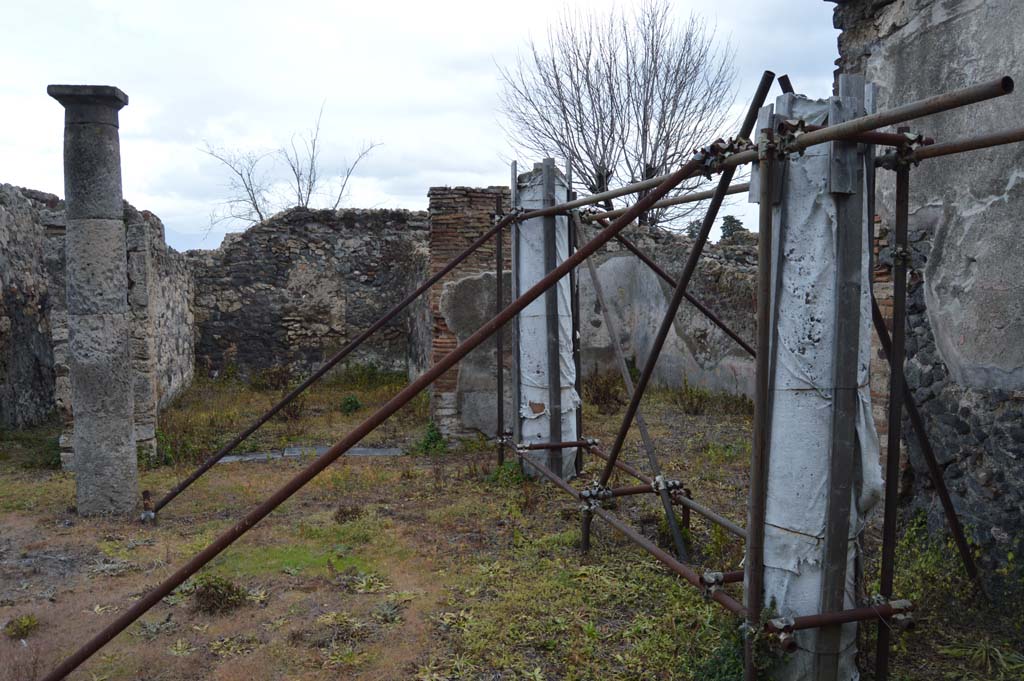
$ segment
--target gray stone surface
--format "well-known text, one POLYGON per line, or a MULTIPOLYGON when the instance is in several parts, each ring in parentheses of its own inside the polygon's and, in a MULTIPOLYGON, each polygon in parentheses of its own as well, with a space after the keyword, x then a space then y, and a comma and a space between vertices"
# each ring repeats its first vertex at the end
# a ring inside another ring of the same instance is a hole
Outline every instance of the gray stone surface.
MULTIPOLYGON (((186 253, 195 281, 196 358, 201 369, 214 375, 233 368, 245 376, 276 365, 288 365, 297 373, 310 372, 370 325, 420 283, 426 259, 427 221, 426 213, 397 210, 368 210, 316 211, 294 208, 240 233, 228 235, 219 249, 186 253)), ((423 312, 410 309, 375 334, 373 338, 350 356, 350 363, 371 363, 387 369, 406 370, 409 364, 411 325, 423 312)))
MULTIPOLYGON (((713 390, 752 396, 754 364, 747 353, 690 304, 684 301, 677 315, 675 324, 658 361, 653 378, 656 384, 678 388, 686 382, 713 390)), ((613 243, 598 258, 597 272, 609 306, 622 336, 620 340, 627 356, 639 368, 646 362, 659 324, 672 294, 671 287, 631 253, 613 243)), ((756 234, 745 233, 716 244, 709 244, 688 289, 752 345, 754 341, 756 258, 756 234)), ((597 307, 589 274, 580 277, 582 366, 585 376, 596 371, 607 371, 614 366, 614 355, 602 317, 597 307)), ((651 232, 646 229, 629 228, 625 234, 674 278, 679 276, 692 242, 684 236, 666 232, 651 232)))
POLYGON ((103 219, 120 213, 122 201, 119 139, 117 128, 108 124, 83 123, 65 124, 65 197, 69 219, 103 219))
POLYGON ((126 240, 120 182, 120 160, 117 129, 109 120, 126 102, 114 92, 98 92, 96 87, 63 86, 49 89, 65 108, 65 182, 67 225, 66 246, 66 285, 68 320, 68 361, 74 419, 73 442, 75 458, 77 511, 83 515, 124 514, 134 510, 138 492, 137 458, 134 429, 134 395, 130 346, 126 240))
MULTIPOLYGON (((460 364, 457 389, 458 410, 461 431, 478 431, 489 437, 496 435, 497 398, 496 391, 497 342, 494 335, 467 355, 460 364)), ((495 273, 482 273, 444 284, 439 308, 443 318, 460 343, 476 331, 495 314, 495 273)), ((511 428, 515 416, 513 405, 513 328, 510 323, 502 331, 505 354, 504 365, 504 417, 507 428, 511 428)), ((512 282, 511 273, 506 271, 503 290, 506 306, 511 300, 512 282)))
POLYGON ((128 312, 127 281, 127 260, 116 253, 112 256, 110 250, 125 247, 125 227, 123 219, 118 212, 118 217, 111 219, 70 219, 65 243, 66 253, 66 283, 68 315, 88 315, 115 312, 124 313, 128 312))
MULTIPOLYGON (((1024 526, 1024 441, 1021 431, 1024 400, 1024 284, 1019 271, 1024 258, 1023 222, 1024 202, 1024 145, 1019 144, 926 161, 911 172, 910 225, 912 260, 908 311, 907 380, 923 413, 955 505, 972 536, 985 548, 983 561, 990 567, 1001 565, 1009 551, 1020 555, 1024 526)), ((862 71, 881 86, 879 103, 881 110, 933 94, 1006 75, 1020 79, 1024 48, 1024 13, 1016 0, 856 0, 837 5, 834 24, 843 31, 840 37, 841 71, 862 71)), ((943 142, 1017 126, 1020 94, 913 121, 914 129, 943 142)), ((907 488, 913 491, 908 508, 927 510, 933 528, 941 529, 943 520, 915 440, 911 436, 907 488)), ((885 227, 891 227, 894 185, 891 172, 879 173, 879 210, 885 227)), ((883 264, 892 258, 884 248, 879 259, 883 264)))
POLYGON ((54 408, 54 365, 47 308, 50 291, 45 268, 44 237, 38 214, 31 202, 12 186, 4 184, 0 186, 0 428, 16 428, 39 424, 54 408))

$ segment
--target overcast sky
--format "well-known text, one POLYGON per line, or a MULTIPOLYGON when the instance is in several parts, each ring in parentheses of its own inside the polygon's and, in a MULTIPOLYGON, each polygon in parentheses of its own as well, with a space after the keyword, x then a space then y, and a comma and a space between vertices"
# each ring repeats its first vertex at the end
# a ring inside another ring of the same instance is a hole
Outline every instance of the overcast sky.
MULTIPOLYGON (((209 230, 209 216, 225 196, 226 173, 202 151, 205 142, 239 148, 275 148, 311 125, 323 102, 324 169, 341 168, 366 140, 383 144, 360 165, 345 206, 426 209, 429 186, 507 184, 510 149, 499 123, 497 65, 509 65, 530 36, 542 37, 547 23, 569 4, 550 0, 507 2, 356 2, 181 0, 166 2, 131 0, 6 0, 0 23, 0 60, 6 67, 0 91, 0 181, 62 195, 62 107, 44 94, 47 83, 115 84, 130 96, 130 105, 120 113, 124 197, 139 209, 150 209, 164 220, 169 244, 179 249, 217 247, 225 226, 209 230)), ((738 108, 744 106, 764 67, 791 76, 797 91, 820 97, 830 93, 837 32, 832 27, 832 2, 811 0, 675 0, 674 6, 682 18, 692 10, 714 23, 736 51, 738 108)), ((587 0, 586 8, 629 7, 630 1, 587 0)), ((753 214, 740 201, 728 207, 751 226, 753 214)))

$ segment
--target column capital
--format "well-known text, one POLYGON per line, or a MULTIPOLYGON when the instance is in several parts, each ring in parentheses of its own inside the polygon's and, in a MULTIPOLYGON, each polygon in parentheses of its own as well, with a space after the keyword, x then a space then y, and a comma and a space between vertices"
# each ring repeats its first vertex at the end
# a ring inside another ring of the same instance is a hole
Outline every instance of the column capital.
POLYGON ((118 111, 128 104, 128 96, 117 87, 102 85, 78 85, 52 84, 47 86, 47 94, 57 100, 66 110, 65 124, 80 123, 95 123, 118 126, 118 111))

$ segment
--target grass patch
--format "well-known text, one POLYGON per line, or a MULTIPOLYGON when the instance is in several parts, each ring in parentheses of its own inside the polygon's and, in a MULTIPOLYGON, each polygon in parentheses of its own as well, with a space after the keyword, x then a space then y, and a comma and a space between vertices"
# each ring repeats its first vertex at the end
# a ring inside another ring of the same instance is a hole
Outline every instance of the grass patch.
POLYGON ((62 511, 70 504, 74 504, 74 479, 72 475, 58 471, 46 471, 13 469, 7 468, 0 476, 0 511, 41 512, 55 512, 62 511))
POLYGON ((753 414, 753 402, 745 395, 714 391, 689 383, 684 375, 683 386, 677 389, 662 388, 652 391, 670 405, 678 409, 686 415, 701 416, 709 415, 722 416, 744 416, 753 414))
MULTIPOLYGON (((420 678, 474 678, 484 672, 493 677, 563 679, 622 678, 679 679, 703 678, 726 679, 731 669, 720 660, 743 663, 736 620, 650 559, 598 528, 594 550, 582 562, 578 550, 580 536, 578 526, 557 522, 540 527, 529 516, 518 518, 513 549, 500 560, 467 565, 452 582, 449 599, 432 618, 436 636, 449 644, 420 668, 420 678), (717 677, 708 673, 716 664, 724 670, 717 677)), ((495 491, 496 497, 514 497, 519 491, 517 485, 495 491)), ((451 514, 469 509, 450 509, 443 519, 452 521, 451 514)), ((545 511, 547 518, 559 515, 545 511)))
MULTIPOLYGON (((229 372, 220 378, 196 377, 192 385, 161 413, 157 457, 146 465, 193 464, 206 458, 270 408, 298 379, 288 368, 276 367, 257 373, 248 384, 229 372)), ((358 425, 362 410, 381 406, 407 383, 404 373, 383 370, 371 365, 353 365, 332 373, 314 384, 250 437, 237 451, 261 451, 289 446, 330 444, 358 425)), ((413 400, 364 440, 366 446, 400 446, 412 444, 414 432, 429 421, 429 395, 423 394, 413 400)))

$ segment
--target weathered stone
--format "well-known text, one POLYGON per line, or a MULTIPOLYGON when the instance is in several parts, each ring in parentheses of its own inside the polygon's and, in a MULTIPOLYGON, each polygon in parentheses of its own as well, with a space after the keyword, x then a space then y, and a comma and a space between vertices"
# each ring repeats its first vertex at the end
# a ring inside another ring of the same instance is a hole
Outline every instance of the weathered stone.
POLYGON ((69 327, 68 352, 74 432, 77 507, 82 515, 126 513, 134 509, 137 497, 137 457, 133 427, 134 408, 127 294, 127 254, 120 180, 120 160, 116 122, 118 110, 128 101, 116 88, 89 86, 51 86, 47 91, 65 107, 65 183, 67 219, 66 254, 68 323, 69 327))
MULTIPOLYGON (((424 212, 389 210, 344 210, 340 211, 293 209, 240 233, 227 235, 218 250, 187 252, 186 257, 195 282, 195 356, 202 369, 215 375, 232 366, 245 376, 276 365, 288 365, 298 374, 312 371, 381 316, 425 278, 427 220, 424 212), (358 277, 345 273, 359 271, 358 277)), ((414 311, 408 310, 385 326, 348 358, 347 363, 374 364, 391 371, 408 369, 414 311)))
POLYGON ((55 373, 49 321, 46 314, 50 292, 44 265, 44 236, 32 203, 11 185, 0 185, 0 426, 5 428, 29 426, 41 422, 55 407, 54 389, 55 373))

